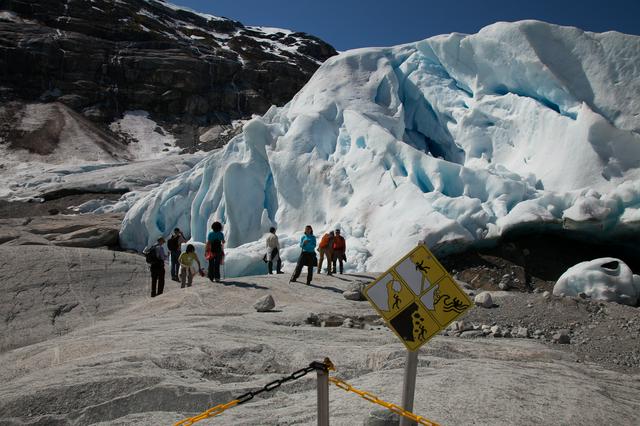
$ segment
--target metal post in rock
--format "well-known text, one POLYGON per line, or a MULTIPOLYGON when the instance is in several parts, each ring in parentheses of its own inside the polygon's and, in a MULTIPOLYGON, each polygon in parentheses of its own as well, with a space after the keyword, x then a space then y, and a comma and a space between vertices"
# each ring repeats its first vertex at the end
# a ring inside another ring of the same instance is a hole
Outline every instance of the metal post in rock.
POLYGON ((327 370, 318 369, 317 372, 317 412, 318 426, 329 426, 329 375, 327 370))
MULTIPOLYGON (((407 411, 412 412, 413 408, 415 389, 417 369, 418 359, 418 351, 407 351, 406 365, 405 366, 402 399, 402 408, 407 411)), ((400 426, 412 426, 416 423, 405 417, 400 417, 400 426)))

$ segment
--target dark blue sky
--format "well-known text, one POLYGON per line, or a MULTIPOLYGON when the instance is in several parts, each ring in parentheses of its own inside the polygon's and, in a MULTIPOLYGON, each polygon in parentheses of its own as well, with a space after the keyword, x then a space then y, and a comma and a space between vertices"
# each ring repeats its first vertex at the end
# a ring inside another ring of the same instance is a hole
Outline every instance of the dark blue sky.
POLYGON ((524 19, 537 19, 558 24, 576 26, 585 30, 599 32, 611 30, 640 35, 640 1, 636 0, 480 0, 404 0, 386 1, 364 0, 169 0, 175 4, 188 7, 194 10, 237 20, 246 25, 271 26, 306 32, 318 36, 340 50, 360 47, 387 46, 420 40, 434 35, 455 32, 474 33, 484 26, 499 21, 514 21, 524 19))

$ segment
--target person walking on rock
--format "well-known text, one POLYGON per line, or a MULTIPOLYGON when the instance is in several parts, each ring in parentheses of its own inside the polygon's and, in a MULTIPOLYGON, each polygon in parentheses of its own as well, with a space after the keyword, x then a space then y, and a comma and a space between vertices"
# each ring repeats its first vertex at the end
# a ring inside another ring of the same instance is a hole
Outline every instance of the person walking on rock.
POLYGON ((313 269, 316 265, 315 246, 316 248, 316 238, 313 234, 313 230, 311 226, 307 225, 303 236, 301 237, 300 244, 302 251, 297 263, 294 273, 289 282, 296 282, 297 278, 300 276, 303 266, 307 266, 308 270, 306 284, 310 286, 313 275, 313 269))
POLYGON ((333 247, 334 238, 335 236, 334 231, 330 231, 329 233, 324 234, 319 244, 318 249, 320 255, 318 263, 318 273, 321 273, 323 261, 326 255, 327 263, 327 271, 328 275, 332 275, 333 247))
POLYGON ((167 247, 169 251, 170 255, 170 265, 171 279, 174 281, 179 281, 178 274, 179 276, 179 265, 180 267, 179 259, 181 252, 181 244, 186 243, 186 239, 179 228, 175 228, 172 236, 168 239, 167 243, 167 247))
POLYGON ((343 275, 344 267, 343 263, 346 259, 346 243, 344 237, 342 237, 340 229, 335 229, 335 236, 333 242, 333 272, 336 273, 336 263, 339 262, 339 273, 343 275))
POLYGON ((225 242, 224 235, 222 231, 222 224, 216 220, 211 227, 212 231, 210 231, 207 237, 207 243, 205 256, 209 262, 208 269, 208 277, 211 281, 220 282, 220 267, 224 253, 223 246, 225 242))
POLYGON ((271 227, 268 235, 266 241, 266 256, 265 258, 268 264, 268 274, 273 274, 273 261, 276 260, 276 274, 282 274, 285 273, 281 270, 282 266, 282 262, 279 253, 280 248, 279 244, 279 240, 275 232, 277 228, 271 227))
POLYGON ((197 255, 195 251, 195 247, 191 244, 188 244, 186 248, 186 252, 181 254, 179 258, 180 270, 180 276, 181 288, 191 287, 193 281, 193 277, 202 269, 201 264, 197 255), (195 268, 194 261, 197 263, 198 267, 197 269, 195 268))
POLYGON ((151 297, 155 297, 163 293, 164 286, 165 272, 164 263, 167 258, 163 246, 165 242, 165 238, 161 237, 157 239, 157 243, 146 251, 146 260, 150 267, 151 277, 151 297))

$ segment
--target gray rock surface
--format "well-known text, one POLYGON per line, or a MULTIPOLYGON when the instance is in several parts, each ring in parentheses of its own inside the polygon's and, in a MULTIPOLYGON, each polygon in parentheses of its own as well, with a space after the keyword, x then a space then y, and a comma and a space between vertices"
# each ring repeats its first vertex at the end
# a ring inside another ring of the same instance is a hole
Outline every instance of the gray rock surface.
POLYGON ((268 312, 274 309, 276 305, 274 299, 270 293, 258 299, 253 305, 254 309, 258 312, 268 312))
MULTIPOLYGON (((14 218, 0 219, 0 245, 14 246, 35 245, 47 245, 71 247, 97 248, 102 247, 114 247, 118 246, 119 231, 123 214, 106 214, 104 215, 69 215, 39 216, 24 218, 14 218)), ((13 249, 18 252, 23 249, 13 249)))
MULTIPOLYGON (((377 318, 369 304, 346 300, 341 296, 351 277, 316 276, 313 287, 286 283, 287 277, 246 277, 215 284, 197 276, 192 288, 182 289, 169 280, 162 297, 149 298, 146 268, 142 257, 100 250, 36 247, 72 253, 92 253, 90 261, 71 268, 68 258, 58 262, 66 266, 58 270, 55 261, 32 263, 26 275, 0 280, 5 295, 9 288, 25 288, 2 299, 4 317, 17 303, 20 313, 11 322, 13 329, 2 329, 2 339, 19 340, 15 335, 42 328, 40 339, 22 340, 16 349, 3 348, 0 352, 0 424, 89 425, 171 424, 271 382, 328 355, 338 369, 331 374, 396 404, 401 400, 402 378, 406 349, 386 327, 342 328, 345 315, 358 321, 377 318), (252 302, 269 293, 277 298, 279 311, 266 316, 253 310, 252 302), (70 327, 62 331, 52 327, 47 308, 60 307, 56 325, 68 316, 70 327), (98 314, 79 316, 80 322, 69 321, 92 301, 99 303, 98 314), (67 285, 63 279, 48 281, 47 276, 61 275, 68 269, 74 286, 67 285), (324 328, 305 321, 310 317, 326 323, 324 328), (78 306, 65 313, 68 305, 78 302, 78 306), (342 316, 342 321, 325 320, 342 316)), ((511 425, 518 424, 584 424, 584 419, 603 424, 636 425, 640 408, 640 375, 619 373, 591 363, 579 363, 566 345, 545 345, 541 341, 518 339, 462 339, 437 336, 419 351, 414 412, 441 424, 511 425), (433 392, 436 385, 447 391, 433 392)), ((248 403, 228 410, 215 420, 221 424, 256 425, 304 425, 315 424, 315 377, 311 374, 248 403)), ((375 406, 334 386, 330 388, 331 425, 358 425, 375 406)))
POLYGON ((0 271, 0 283, 2 290, 0 301, 0 334, 0 351, 18 348, 72 332, 76 329, 90 327, 98 323, 107 315, 150 293, 148 266, 142 256, 125 253, 103 250, 46 246, 24 246, 16 247, 0 246, 0 258, 4 260, 0 271))

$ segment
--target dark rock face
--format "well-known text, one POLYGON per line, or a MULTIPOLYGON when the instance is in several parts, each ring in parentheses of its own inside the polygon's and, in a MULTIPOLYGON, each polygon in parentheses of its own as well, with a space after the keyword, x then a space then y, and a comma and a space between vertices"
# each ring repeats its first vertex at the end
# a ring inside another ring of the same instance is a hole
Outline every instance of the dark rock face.
POLYGON ((194 139, 199 135, 196 129, 264 112, 272 104, 283 105, 301 88, 321 63, 336 52, 331 46, 314 37, 302 33, 276 32, 256 27, 246 27, 236 21, 180 10, 158 0, 65 0, 0 0, 0 101, 57 101, 65 104, 95 122, 108 123, 128 110, 147 110, 154 120, 164 123, 179 138, 194 139))

